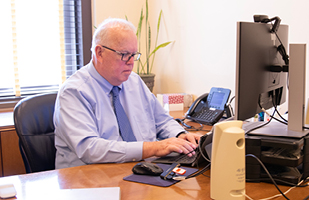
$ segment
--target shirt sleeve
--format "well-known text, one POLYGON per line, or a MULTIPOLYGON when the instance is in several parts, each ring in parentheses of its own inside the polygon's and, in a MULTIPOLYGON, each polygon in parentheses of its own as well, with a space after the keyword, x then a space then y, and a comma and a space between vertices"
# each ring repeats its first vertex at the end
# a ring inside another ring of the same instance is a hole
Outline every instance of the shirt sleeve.
POLYGON ((157 138, 160 139, 164 139, 172 137, 176 137, 180 132, 185 132, 184 128, 181 126, 179 124, 174 118, 170 116, 168 112, 164 110, 164 109, 156 98, 155 98, 154 102, 155 108, 155 117, 157 133, 157 138))

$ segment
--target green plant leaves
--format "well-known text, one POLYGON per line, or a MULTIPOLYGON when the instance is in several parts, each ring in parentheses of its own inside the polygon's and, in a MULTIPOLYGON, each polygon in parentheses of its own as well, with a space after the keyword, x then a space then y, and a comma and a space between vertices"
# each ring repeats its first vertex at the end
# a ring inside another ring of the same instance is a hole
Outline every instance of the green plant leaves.
POLYGON ((161 44, 154 49, 149 56, 149 58, 156 53, 156 51, 160 49, 161 48, 165 47, 171 43, 172 41, 168 42, 166 42, 161 44))
MULTIPOLYGON (((154 61, 155 57, 155 53, 160 49, 165 47, 171 43, 171 40, 170 42, 166 42, 159 45, 157 45, 158 38, 161 20, 162 14, 162 10, 161 10, 158 18, 157 27, 156 37, 155 46, 154 50, 151 53, 151 38, 152 34, 150 24, 148 20, 149 13, 148 4, 148 0, 146 0, 146 6, 145 17, 143 12, 143 8, 142 7, 138 25, 136 34, 138 41, 138 49, 140 53, 141 51, 141 42, 142 28, 144 18, 145 20, 145 32, 146 46, 145 50, 146 60, 144 64, 143 63, 141 59, 138 62, 137 70, 137 74, 150 74, 152 71, 154 61), (150 65, 150 60, 151 56, 153 56, 151 61, 150 65)), ((127 20, 127 15, 126 18, 127 20)))

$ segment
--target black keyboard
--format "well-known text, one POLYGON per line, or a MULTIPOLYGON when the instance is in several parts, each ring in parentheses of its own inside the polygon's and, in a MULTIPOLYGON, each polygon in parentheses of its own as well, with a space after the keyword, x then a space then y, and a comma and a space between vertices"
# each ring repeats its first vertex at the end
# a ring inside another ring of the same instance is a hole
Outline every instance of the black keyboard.
POLYGON ((170 160, 170 161, 175 162, 189 164, 193 163, 197 156, 197 154, 195 154, 190 157, 186 155, 183 154, 178 157, 175 157, 171 159, 170 160))
POLYGON ((175 162, 182 164, 184 164, 188 165, 193 163, 197 157, 198 155, 198 153, 195 154, 190 157, 184 154, 181 154, 173 152, 173 153, 170 154, 166 156, 158 158, 158 159, 151 161, 155 163, 160 163, 171 164, 175 162))

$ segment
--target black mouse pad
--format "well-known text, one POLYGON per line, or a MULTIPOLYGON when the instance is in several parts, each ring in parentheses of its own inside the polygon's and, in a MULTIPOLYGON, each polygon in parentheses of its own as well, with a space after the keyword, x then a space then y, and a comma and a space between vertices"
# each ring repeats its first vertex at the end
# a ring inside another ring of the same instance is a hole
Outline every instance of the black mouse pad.
MULTIPOLYGON (((178 180, 164 180, 160 178, 160 176, 141 175, 132 174, 130 175, 125 177, 122 179, 129 181, 142 183, 147 184, 164 187, 167 187, 176 183, 180 181, 178 180)), ((186 173, 182 176, 187 176, 196 172, 199 170, 194 168, 180 167, 186 170, 186 173)), ((167 164, 156 164, 161 167, 164 171, 168 169, 171 165, 167 164)))

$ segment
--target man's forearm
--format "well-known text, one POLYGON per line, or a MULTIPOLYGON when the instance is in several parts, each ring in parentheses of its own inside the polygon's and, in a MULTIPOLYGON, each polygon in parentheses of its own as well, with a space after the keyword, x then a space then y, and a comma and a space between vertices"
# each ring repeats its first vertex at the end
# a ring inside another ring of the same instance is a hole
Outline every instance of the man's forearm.
POLYGON ((145 159, 156 155, 157 147, 156 148, 157 144, 154 144, 158 142, 144 142, 143 145, 143 154, 142 158, 145 159))

